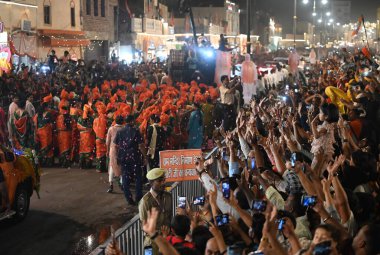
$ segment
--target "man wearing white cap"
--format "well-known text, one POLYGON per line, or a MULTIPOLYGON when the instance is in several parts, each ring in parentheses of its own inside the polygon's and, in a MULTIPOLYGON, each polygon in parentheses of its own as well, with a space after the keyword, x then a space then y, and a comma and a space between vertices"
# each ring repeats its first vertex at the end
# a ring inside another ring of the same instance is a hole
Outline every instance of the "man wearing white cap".
POLYGON ((153 250, 153 254, 158 254, 158 248, 152 240, 158 235, 159 231, 162 226, 170 226, 171 221, 173 216, 172 213, 172 197, 171 193, 165 191, 165 170, 161 168, 154 168, 148 172, 146 176, 150 184, 151 188, 149 192, 144 195, 139 204, 139 210, 140 220, 143 222, 147 220, 148 215, 148 211, 155 207, 160 211, 157 221, 156 227, 157 231, 155 235, 151 236, 146 236, 144 242, 144 247, 148 246, 152 246, 153 250))

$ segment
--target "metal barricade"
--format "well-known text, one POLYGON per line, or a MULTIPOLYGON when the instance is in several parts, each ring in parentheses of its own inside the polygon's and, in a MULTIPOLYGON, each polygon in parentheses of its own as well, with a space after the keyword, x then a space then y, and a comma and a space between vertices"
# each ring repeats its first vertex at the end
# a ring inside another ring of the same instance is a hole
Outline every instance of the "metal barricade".
MULTIPOLYGON (((132 255, 142 255, 144 250, 143 243, 144 235, 138 213, 127 223, 115 232, 115 238, 118 244, 120 249, 124 254, 132 255)), ((204 189, 200 181, 196 180, 192 181, 176 182, 171 185, 170 192, 172 193, 173 201, 173 215, 175 215, 175 211, 177 207, 178 203, 178 196, 186 196, 189 202, 193 197, 198 196, 204 195, 204 189)), ((94 250, 89 255, 105 255, 105 250, 108 244, 113 240, 111 236, 106 242, 100 245, 94 250)))

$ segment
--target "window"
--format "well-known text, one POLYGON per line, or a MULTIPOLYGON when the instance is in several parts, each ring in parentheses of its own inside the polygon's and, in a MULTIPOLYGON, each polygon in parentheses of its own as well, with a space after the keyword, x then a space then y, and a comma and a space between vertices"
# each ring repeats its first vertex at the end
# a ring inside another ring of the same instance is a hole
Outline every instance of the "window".
POLYGON ((105 17, 105 0, 101 0, 101 16, 104 17, 105 17))
POLYGON ((98 16, 98 0, 94 0, 94 16, 98 16))
POLYGON ((86 15, 91 15, 91 0, 86 0, 86 15))
POLYGON ((75 3, 72 1, 71 0, 70 6, 70 10, 71 22, 71 26, 74 27, 76 26, 75 13, 75 3))
POLYGON ((50 5, 44 5, 44 24, 51 24, 51 19, 50 14, 51 10, 50 5))

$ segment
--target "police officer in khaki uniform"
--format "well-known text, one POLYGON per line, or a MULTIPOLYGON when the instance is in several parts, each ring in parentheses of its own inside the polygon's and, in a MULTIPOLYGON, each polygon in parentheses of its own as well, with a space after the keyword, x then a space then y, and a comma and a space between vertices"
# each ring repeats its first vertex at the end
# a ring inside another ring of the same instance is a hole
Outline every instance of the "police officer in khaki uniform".
MULTIPOLYGON (((143 222, 147 220, 147 216, 148 212, 154 207, 158 209, 160 213, 157 220, 157 231, 160 231, 161 226, 170 226, 171 221, 173 216, 172 211, 172 195, 168 192, 165 191, 165 170, 160 168, 154 168, 148 172, 146 176, 149 181, 151 188, 149 192, 144 195, 139 204, 139 210, 140 220, 143 222)), ((144 243, 144 247, 152 246, 153 250, 153 254, 158 254, 158 247, 152 242, 148 236, 145 236, 144 243)))

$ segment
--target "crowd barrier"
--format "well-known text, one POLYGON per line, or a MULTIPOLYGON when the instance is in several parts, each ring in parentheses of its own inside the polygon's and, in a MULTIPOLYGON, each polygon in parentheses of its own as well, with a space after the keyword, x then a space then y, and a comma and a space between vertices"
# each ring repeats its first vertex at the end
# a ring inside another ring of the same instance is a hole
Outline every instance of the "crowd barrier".
MULTIPOLYGON (((124 254, 129 255, 143 255, 144 250, 143 243, 144 235, 138 213, 127 223, 115 232, 115 238, 118 244, 120 249, 124 254)), ((178 203, 178 196, 186 196, 189 202, 194 196, 201 196, 205 194, 205 192, 201 182, 198 180, 194 180, 192 181, 176 182, 171 185, 170 190, 173 197, 173 206, 172 211, 174 216, 178 203)), ((90 255, 105 255, 105 250, 107 246, 112 240, 111 236, 106 242, 98 246, 95 250, 90 253, 90 255)))

